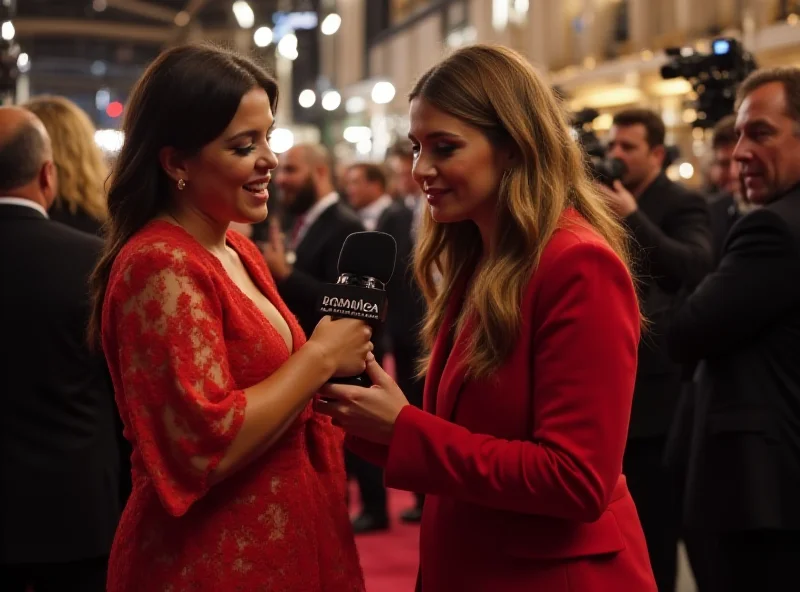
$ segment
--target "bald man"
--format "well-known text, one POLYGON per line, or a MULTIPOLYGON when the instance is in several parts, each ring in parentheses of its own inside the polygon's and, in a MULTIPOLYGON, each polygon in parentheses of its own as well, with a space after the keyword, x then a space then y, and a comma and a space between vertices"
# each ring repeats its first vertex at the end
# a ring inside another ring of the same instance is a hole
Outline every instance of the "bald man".
POLYGON ((86 348, 85 330, 90 308, 88 278, 102 249, 102 240, 49 220, 46 212, 56 196, 56 173, 49 139, 42 123, 29 111, 3 106, 0 110, 0 253, 0 282, 3 286, 0 307, 0 460, 0 589, 5 592, 104 591, 106 564, 120 512, 119 465, 115 407, 103 357, 86 348))
POLYGON ((54 201, 57 191, 57 175, 53 159, 51 142, 42 122, 33 114, 23 109, 15 107, 1 107, 0 112, 0 193, 13 193, 15 199, 25 202, 16 204, 30 207, 38 211, 42 209, 46 212, 54 201))
POLYGON ((318 303, 325 283, 335 283, 338 277, 338 259, 342 245, 349 234, 365 230, 359 219, 343 202, 334 188, 330 155, 323 146, 309 144, 300 144, 281 155, 275 181, 279 189, 282 208, 294 219, 294 226, 286 240, 278 234, 275 225, 271 230, 271 239, 264 247, 265 259, 277 283, 280 294, 290 309, 298 318, 307 336, 311 335, 319 320, 318 303))

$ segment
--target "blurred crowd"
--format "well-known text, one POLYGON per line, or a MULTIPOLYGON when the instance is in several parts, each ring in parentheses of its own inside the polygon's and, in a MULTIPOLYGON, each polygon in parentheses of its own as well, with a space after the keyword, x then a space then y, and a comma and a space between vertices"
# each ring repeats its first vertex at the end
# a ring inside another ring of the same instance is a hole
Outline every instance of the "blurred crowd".
MULTIPOLYGON (((695 349, 698 308, 682 307, 696 289, 722 260, 734 225, 762 205, 749 198, 743 166, 752 166, 758 157, 734 154, 744 132, 735 115, 724 118, 714 127, 704 194, 669 180, 665 173, 665 125, 658 114, 644 109, 629 109, 617 113, 607 139, 609 155, 625 163, 623 176, 601 189, 602 197, 627 227, 632 239, 639 294, 648 326, 640 348, 633 409, 623 469, 639 513, 659 590, 675 589, 677 544, 684 540, 700 591, 716 589, 715 572, 719 565, 720 540, 709 534, 704 494, 717 472, 728 457, 717 447, 698 456, 698 425, 697 392, 739 388, 718 375, 733 370, 702 362, 712 355, 695 349)), ((336 282, 338 257, 343 241, 352 231, 377 230, 393 235, 398 247, 394 277, 387 287, 391 304, 385 329, 373 336, 375 358, 389 366, 411 405, 422 406, 423 377, 418 376, 416 364, 422 353, 416 330, 425 317, 424 299, 411 273, 415 245, 427 199, 413 173, 416 147, 402 139, 390 148, 382 162, 335 162, 324 146, 299 144, 280 154, 269 185, 269 215, 263 223, 230 225, 256 245, 289 309, 309 336, 319 320, 317 299, 324 284, 336 282)), ((94 141, 95 128, 87 114, 65 97, 37 96, 23 107, 41 120, 52 144, 54 198, 47 217, 101 241, 109 216, 106 194, 113 156, 104 155, 94 141)), ((38 540, 18 540, 4 561, 13 564, 62 561, 65 557, 84 559, 110 542, 107 525, 95 528, 70 520, 70 508, 61 508, 64 514, 47 527, 62 530, 51 538, 52 548, 37 550, 38 540), (60 554, 58 543, 80 528, 87 532, 83 542, 70 543, 75 553, 60 554), (91 550, 81 557, 80 546, 91 550)), ((131 490, 130 445, 122 435, 122 425, 113 404, 101 408, 109 427, 109 436, 81 449, 85 466, 104 466, 106 484, 115 498, 101 519, 107 522, 124 504, 131 490)), ((360 507, 352 523, 356 535, 392 529, 382 468, 347 452, 347 473, 358 483, 360 507)), ((781 499, 781 493, 746 493, 748 487, 757 488, 758 470, 743 465, 742 490, 716 504, 796 504, 796 499, 781 499)), ((65 475, 62 481, 47 485, 65 499, 102 497, 94 480, 65 475)), ((715 429, 723 431, 771 430, 781 423, 757 424, 758 409, 751 415, 726 416, 715 429)), ((17 479, 13 508, 38 505, 43 498, 41 482, 24 483, 24 472, 17 479)), ((31 407, 18 410, 21 418, 39 426, 20 437, 46 438, 47 421, 34 416, 42 411, 31 407)), ((425 501, 421 493, 400 519, 411 524, 420 522, 425 501)), ((113 402, 111 383, 105 371, 102 384, 92 386, 99 396, 113 402)), ((52 446, 68 448, 79 440, 79 427, 52 446)), ((69 253, 51 253, 59 267, 70 268, 69 253)), ((4 524, 5 533, 32 531, 26 524, 4 524)), ((62 457, 44 446, 40 450, 44 464, 62 457)), ((749 401, 753 390, 772 388, 756 383, 742 398, 749 401)), ((757 467, 760 448, 747 457, 757 467)), ((87 402, 86 413, 100 413, 87 402)), ((59 357, 58 347, 46 355, 59 357)), ((697 294, 691 306, 701 307, 697 294)), ((97 364, 97 354, 85 354, 97 364)))

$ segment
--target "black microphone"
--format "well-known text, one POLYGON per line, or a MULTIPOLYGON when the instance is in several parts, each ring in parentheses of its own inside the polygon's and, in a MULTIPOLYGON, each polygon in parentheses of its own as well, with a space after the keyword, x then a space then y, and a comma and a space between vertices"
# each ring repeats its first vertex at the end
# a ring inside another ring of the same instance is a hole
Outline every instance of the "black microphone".
MULTIPOLYGON (((338 265, 339 277, 336 284, 326 284, 319 302, 319 310, 322 315, 330 315, 333 319, 342 318, 352 318, 361 320, 371 326, 375 333, 385 321, 388 304, 386 293, 386 286, 393 275, 397 252, 396 241, 391 235, 376 231, 365 231, 351 234, 346 238, 340 253, 338 265)), ((366 373, 356 377, 334 378, 330 382, 370 386, 366 373)))

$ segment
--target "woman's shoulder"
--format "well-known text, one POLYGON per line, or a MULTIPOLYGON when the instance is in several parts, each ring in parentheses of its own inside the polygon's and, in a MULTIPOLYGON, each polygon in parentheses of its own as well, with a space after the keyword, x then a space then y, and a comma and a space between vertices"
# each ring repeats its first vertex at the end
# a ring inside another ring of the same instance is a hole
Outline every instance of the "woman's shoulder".
POLYGON ((627 265, 597 230, 577 212, 569 211, 562 216, 561 222, 543 251, 538 265, 529 282, 525 293, 523 306, 544 315, 557 314, 573 315, 576 309, 596 311, 600 314, 606 314, 610 302, 625 302, 631 319, 639 320, 633 279, 627 265))
POLYGON ((111 278, 134 271, 138 274, 153 275, 168 269, 194 275, 199 273, 206 275, 213 273, 213 267, 207 264, 207 258, 203 248, 184 229, 165 221, 153 220, 133 235, 122 248, 116 258, 112 267, 111 278))
POLYGON ((568 208, 561 216, 558 227, 546 247, 543 254, 557 255, 578 245, 583 245, 588 250, 595 248, 600 248, 613 253, 613 251, 607 242, 579 212, 572 208, 568 208))
POLYGON ((581 275, 588 272, 593 273, 600 267, 609 270, 616 270, 624 274, 628 274, 625 264, 600 233, 577 211, 570 208, 562 214, 558 227, 543 250, 536 273, 531 282, 540 283, 545 276, 550 282, 562 276, 567 282, 576 275, 581 275))

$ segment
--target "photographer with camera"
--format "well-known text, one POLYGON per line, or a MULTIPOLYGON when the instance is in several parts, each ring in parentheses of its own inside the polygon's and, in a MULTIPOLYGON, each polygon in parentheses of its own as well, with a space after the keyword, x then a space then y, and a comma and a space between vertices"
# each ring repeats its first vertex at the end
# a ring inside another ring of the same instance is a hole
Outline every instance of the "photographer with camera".
POLYGON ((680 514, 677 488, 664 463, 664 449, 682 386, 682 367, 669 358, 665 338, 667 327, 682 295, 692 290, 712 267, 711 231, 707 204, 700 195, 669 180, 662 170, 666 155, 664 123, 656 113, 643 109, 629 109, 616 114, 609 134, 608 157, 624 163, 625 172, 609 186, 598 183, 603 196, 629 228, 634 250, 634 264, 643 311, 650 325, 640 341, 638 369, 630 427, 623 468, 643 526, 654 574, 660 591, 674 591, 677 566, 677 544, 680 534, 680 514))

